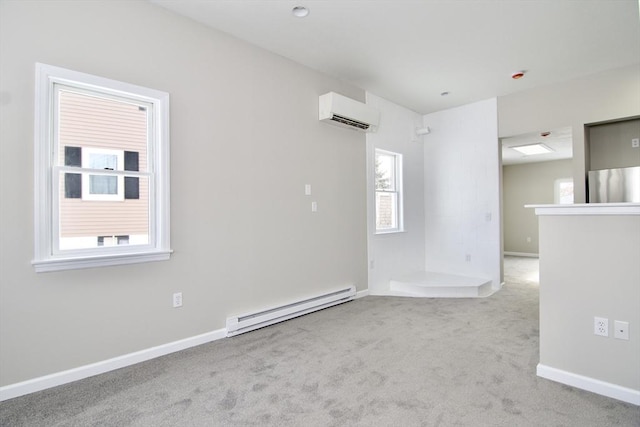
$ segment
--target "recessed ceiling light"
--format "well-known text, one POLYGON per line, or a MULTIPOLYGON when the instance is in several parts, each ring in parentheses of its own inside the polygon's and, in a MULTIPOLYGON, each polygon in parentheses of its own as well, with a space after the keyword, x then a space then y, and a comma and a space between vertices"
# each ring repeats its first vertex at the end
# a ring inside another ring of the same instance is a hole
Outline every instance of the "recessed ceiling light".
POLYGON ((511 148, 527 156, 532 155, 536 155, 549 153, 555 151, 543 144, 540 143, 536 144, 525 145, 512 147, 511 148))
POLYGON ((511 77, 513 78, 511 79, 516 79, 516 80, 521 78, 525 76, 526 71, 522 70, 524 71, 519 71, 512 73, 511 77))
POLYGON ((309 9, 305 7, 301 6, 297 6, 292 9, 292 14, 297 17, 301 18, 306 17, 309 13, 309 9))

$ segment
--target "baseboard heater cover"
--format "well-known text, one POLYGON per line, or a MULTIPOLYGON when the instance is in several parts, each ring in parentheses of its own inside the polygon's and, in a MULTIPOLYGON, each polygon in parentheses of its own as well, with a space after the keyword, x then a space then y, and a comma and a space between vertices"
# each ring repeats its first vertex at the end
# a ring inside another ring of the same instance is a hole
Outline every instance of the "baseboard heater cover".
POLYGON ((331 292, 295 302, 239 316, 229 317, 226 322, 227 338, 300 316, 329 307, 353 300, 356 293, 356 288, 352 284, 351 286, 331 292))

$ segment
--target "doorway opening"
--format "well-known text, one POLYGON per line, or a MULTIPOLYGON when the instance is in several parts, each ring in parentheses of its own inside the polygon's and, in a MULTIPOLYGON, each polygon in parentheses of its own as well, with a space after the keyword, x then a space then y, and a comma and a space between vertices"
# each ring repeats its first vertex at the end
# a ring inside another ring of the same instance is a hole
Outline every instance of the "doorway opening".
POLYGON ((559 128, 542 130, 500 139, 502 156, 501 161, 502 185, 501 184, 502 214, 503 274, 505 283, 517 276, 524 280, 537 282, 539 244, 538 239, 538 220, 533 209, 524 205, 573 203, 573 149, 572 128, 568 126, 559 128))

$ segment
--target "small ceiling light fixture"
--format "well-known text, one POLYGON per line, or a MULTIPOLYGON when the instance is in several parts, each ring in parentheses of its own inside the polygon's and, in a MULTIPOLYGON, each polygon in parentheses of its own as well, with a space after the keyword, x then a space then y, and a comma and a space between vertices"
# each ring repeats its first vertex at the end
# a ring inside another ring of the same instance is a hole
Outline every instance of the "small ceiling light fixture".
POLYGON ((449 95, 449 92, 447 91, 443 91, 445 92, 441 92, 440 96, 441 94, 441 96, 445 96, 449 95))
POLYGON ((534 155, 544 154, 549 153, 555 151, 547 146, 541 143, 533 144, 511 147, 511 148, 527 156, 534 155))
POLYGON ((547 131, 543 132, 540 134, 542 137, 546 137, 550 135, 551 133, 550 131, 547 131))
POLYGON ((297 6, 292 9, 292 13, 295 17, 302 18, 308 16, 309 12, 309 9, 303 6, 297 6))
POLYGON ((520 79, 525 76, 526 71, 522 70, 523 71, 519 71, 512 73, 511 78, 516 80, 520 79))

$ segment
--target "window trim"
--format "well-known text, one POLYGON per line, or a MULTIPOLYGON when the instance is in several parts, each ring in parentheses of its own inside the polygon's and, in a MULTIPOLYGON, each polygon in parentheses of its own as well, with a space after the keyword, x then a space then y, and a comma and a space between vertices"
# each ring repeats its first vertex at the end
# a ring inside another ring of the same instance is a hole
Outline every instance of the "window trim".
POLYGON ((169 93, 36 62, 36 72, 34 136, 34 256, 32 263, 36 272, 43 272, 117 265, 166 260, 170 258, 170 206, 169 93), (150 181, 150 210, 149 245, 123 245, 112 250, 84 250, 59 252, 54 247, 55 239, 53 233, 57 228, 54 223, 58 216, 54 209, 53 191, 57 191, 59 179, 52 179, 57 168, 55 158, 57 142, 54 133, 54 123, 57 114, 55 88, 57 84, 120 96, 153 105, 149 127, 154 143, 149 145, 148 151, 150 170, 154 176, 153 182, 150 181))
POLYGON ((403 203, 403 172, 402 168, 403 164, 403 158, 401 153, 394 152, 382 149, 374 148, 374 154, 373 177, 373 183, 374 197, 373 195, 374 221, 375 235, 379 235, 399 233, 405 232, 404 226, 403 203), (379 190, 376 189, 376 183, 375 172, 376 168, 375 163, 375 159, 378 153, 388 156, 392 156, 394 159, 394 173, 395 191, 380 191, 382 193, 393 193, 397 195, 396 207, 397 213, 397 227, 386 229, 377 229, 377 194, 379 190))

